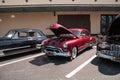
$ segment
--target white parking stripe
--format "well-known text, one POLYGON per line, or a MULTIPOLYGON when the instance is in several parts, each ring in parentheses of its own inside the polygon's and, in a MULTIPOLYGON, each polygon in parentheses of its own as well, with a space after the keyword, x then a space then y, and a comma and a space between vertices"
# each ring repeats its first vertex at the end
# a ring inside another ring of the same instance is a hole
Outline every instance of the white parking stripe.
POLYGON ((3 64, 0 65, 0 67, 1 67, 11 64, 15 63, 26 60, 32 58, 39 56, 45 55, 45 53, 41 53, 36 55, 35 55, 25 58, 14 61, 3 64))
POLYGON ((85 62, 79 66, 71 72, 64 77, 69 78, 70 78, 83 68, 89 63, 97 56, 95 55, 90 58, 85 62))

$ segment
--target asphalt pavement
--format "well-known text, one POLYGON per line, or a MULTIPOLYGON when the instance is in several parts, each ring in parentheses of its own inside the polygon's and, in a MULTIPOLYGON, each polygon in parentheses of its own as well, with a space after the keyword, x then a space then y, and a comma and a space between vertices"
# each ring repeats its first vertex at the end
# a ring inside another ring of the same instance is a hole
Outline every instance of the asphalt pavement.
POLYGON ((120 63, 109 61, 111 60, 100 60, 97 56, 96 58, 95 52, 96 54, 96 49, 86 49, 78 54, 77 58, 72 61, 69 60, 69 58, 61 57, 51 57, 49 58, 45 55, 46 54, 39 51, 34 51, 17 55, 10 56, 6 57, 0 58, 0 80, 120 80, 120 63))

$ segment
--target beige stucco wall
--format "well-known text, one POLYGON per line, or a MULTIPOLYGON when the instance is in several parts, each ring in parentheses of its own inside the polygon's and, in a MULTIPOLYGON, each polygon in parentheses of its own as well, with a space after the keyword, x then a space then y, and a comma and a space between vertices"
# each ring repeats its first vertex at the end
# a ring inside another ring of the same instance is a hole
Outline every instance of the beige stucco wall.
POLYGON ((114 12, 116 11, 106 12, 102 11, 104 12, 93 12, 89 13, 91 14, 91 19, 90 17, 91 21, 91 31, 94 35, 94 33, 97 34, 95 33, 99 34, 100 32, 100 28, 101 24, 100 26, 101 22, 101 15, 104 14, 108 15, 113 14, 120 14, 120 11, 118 11, 114 12))
POLYGON ((91 25, 91 33, 94 34, 99 34, 100 32, 100 25, 101 17, 100 13, 96 12, 92 12, 94 13, 91 13, 90 17, 91 25))
POLYGON ((100 18, 101 14, 120 14, 120 11, 116 12, 91 12, 81 11, 78 11, 74 12, 56 12, 54 16, 54 12, 29 12, 13 13, 0 13, 0 36, 3 36, 9 29, 20 28, 31 28, 38 29, 42 30, 45 34, 50 35, 48 34, 53 34, 50 30, 46 30, 46 26, 47 27, 52 24, 57 22, 58 18, 57 20, 57 15, 77 15, 86 14, 90 15, 91 30, 91 34, 96 34, 100 33, 100 18), (13 16, 15 18, 11 18, 11 15, 15 15, 15 17, 13 16))
POLYGON ((114 12, 116 11, 111 11, 107 12, 109 11, 104 12, 106 11, 101 12, 97 11, 98 12, 91 12, 93 11, 89 12, 81 11, 78 11, 74 12, 59 12, 56 14, 61 15, 62 14, 67 15, 71 14, 76 15, 77 14, 78 15, 85 14, 90 15, 91 31, 90 30, 91 34, 99 34, 100 32, 100 26, 101 22, 100 24, 101 18, 101 14, 120 14, 120 11, 114 12))
POLYGON ((46 13, 48 12, 41 12, 35 13, 37 12, 32 12, 30 13, 0 13, 0 36, 4 36, 2 35, 5 34, 8 30, 16 28, 28 28, 39 29, 43 31, 44 31, 45 34, 50 34, 52 33, 48 30, 46 30, 46 26, 47 27, 51 24, 56 23, 56 15, 55 17, 53 12, 46 13), (13 18, 11 18, 11 15, 15 15, 15 17, 13 18))
POLYGON ((28 5, 33 4, 31 5, 36 4, 120 4, 120 0, 118 0, 116 3, 116 0, 96 0, 98 1, 92 0, 73 0, 75 1, 71 0, 50 0, 52 1, 48 0, 28 0, 28 2, 25 1, 27 0, 5 0, 5 3, 2 3, 2 0, 0 1, 0 5, 28 5))

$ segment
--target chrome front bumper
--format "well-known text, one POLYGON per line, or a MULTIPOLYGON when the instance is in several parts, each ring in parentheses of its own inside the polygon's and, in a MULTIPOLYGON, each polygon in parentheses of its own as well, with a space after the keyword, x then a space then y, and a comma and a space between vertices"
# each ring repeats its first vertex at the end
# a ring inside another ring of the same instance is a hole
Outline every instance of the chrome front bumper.
POLYGON ((96 55, 101 58, 108 59, 112 61, 119 62, 120 62, 120 56, 116 56, 104 54, 102 51, 97 51, 96 55))
POLYGON ((70 52, 65 52, 60 48, 52 46, 50 46, 46 47, 43 51, 45 53, 47 54, 45 55, 52 56, 57 56, 70 57, 70 55, 71 57, 70 52))

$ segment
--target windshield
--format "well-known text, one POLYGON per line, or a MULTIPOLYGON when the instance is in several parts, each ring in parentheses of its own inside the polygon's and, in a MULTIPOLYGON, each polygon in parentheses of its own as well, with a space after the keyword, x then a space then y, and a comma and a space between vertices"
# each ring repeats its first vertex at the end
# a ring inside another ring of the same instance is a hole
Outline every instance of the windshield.
POLYGON ((16 31, 9 31, 4 37, 8 38, 12 38, 14 36, 15 32, 16 31))
MULTIPOLYGON (((78 37, 80 37, 81 32, 77 30, 70 30, 78 37)), ((66 37, 73 37, 73 34, 62 34, 59 36, 66 37)))
POLYGON ((73 37, 73 35, 71 34, 61 34, 60 37, 73 37))
POLYGON ((78 37, 80 37, 81 32, 77 30, 70 30, 78 37))

